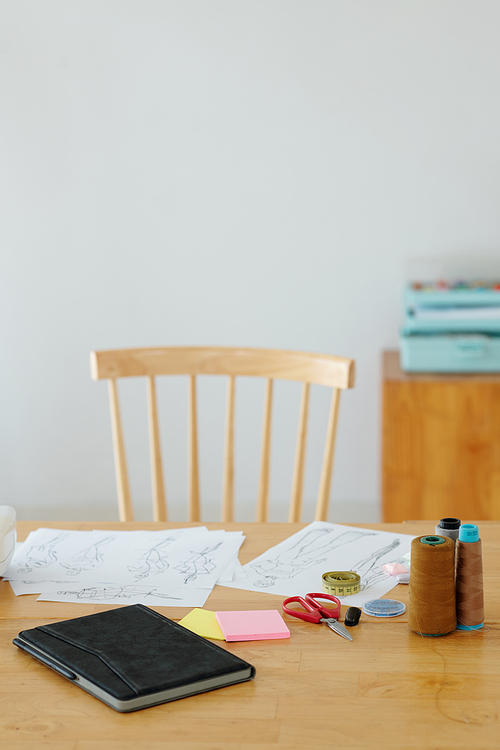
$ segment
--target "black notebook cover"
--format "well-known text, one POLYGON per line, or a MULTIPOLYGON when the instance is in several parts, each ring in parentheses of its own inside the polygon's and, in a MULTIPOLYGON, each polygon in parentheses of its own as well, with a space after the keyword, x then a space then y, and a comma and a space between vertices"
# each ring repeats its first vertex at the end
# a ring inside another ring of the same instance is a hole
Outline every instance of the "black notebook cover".
POLYGON ((22 631, 13 642, 18 646, 119 711, 130 711, 251 679, 255 674, 254 667, 231 653, 145 606, 138 604, 22 631))

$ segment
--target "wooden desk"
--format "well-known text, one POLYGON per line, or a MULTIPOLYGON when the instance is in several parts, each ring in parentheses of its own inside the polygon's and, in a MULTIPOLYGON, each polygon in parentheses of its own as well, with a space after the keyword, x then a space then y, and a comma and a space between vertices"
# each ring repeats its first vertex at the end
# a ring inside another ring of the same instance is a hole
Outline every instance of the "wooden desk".
MULTIPOLYGON (((36 595, 14 598, 8 582, 0 582, 0 739, 1 748, 68 750, 138 750, 170 747, 179 750, 302 750, 306 748, 328 750, 425 748, 454 750, 499 748, 500 657, 500 523, 480 523, 484 549, 486 627, 478 632, 457 631, 442 638, 421 637, 408 630, 406 614, 389 622, 363 616, 349 643, 324 627, 288 618, 291 640, 223 644, 256 666, 257 676, 253 681, 129 714, 119 714, 18 650, 11 642, 21 629, 86 614, 110 607, 35 601, 36 595)), ((240 529, 247 535, 239 559, 245 563, 304 526, 300 524, 206 524, 210 528, 240 529)), ((280 608, 283 597, 216 587, 205 608, 280 608)), ((189 524, 93 524, 51 523, 52 528, 171 528, 189 524)), ((368 525, 373 528, 419 535, 434 529, 434 522, 368 525)), ((408 602, 408 587, 399 585, 388 595, 408 602)), ((29 531, 43 524, 18 523, 18 537, 22 541, 29 531)), ((173 620, 187 614, 185 609, 157 608, 173 620)))
POLYGON ((386 351, 383 355, 382 502, 384 522, 399 522, 405 519, 438 519, 451 516, 466 519, 500 520, 500 374, 430 374, 401 372, 398 351, 386 351))

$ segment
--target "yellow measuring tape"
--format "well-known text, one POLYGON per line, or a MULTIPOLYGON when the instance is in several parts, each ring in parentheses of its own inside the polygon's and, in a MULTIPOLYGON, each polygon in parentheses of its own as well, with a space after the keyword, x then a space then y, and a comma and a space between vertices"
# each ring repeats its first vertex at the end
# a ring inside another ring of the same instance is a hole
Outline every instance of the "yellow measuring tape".
POLYGON ((355 594, 360 591, 360 576, 356 573, 348 571, 333 571, 322 574, 322 588, 324 593, 335 596, 347 596, 355 594))

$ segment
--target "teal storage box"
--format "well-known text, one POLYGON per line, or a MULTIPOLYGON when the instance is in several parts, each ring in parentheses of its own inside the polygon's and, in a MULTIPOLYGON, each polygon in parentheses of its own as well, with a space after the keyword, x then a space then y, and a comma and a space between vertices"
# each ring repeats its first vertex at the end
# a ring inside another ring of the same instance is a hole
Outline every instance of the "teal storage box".
POLYGON ((500 335, 463 334, 459 333, 430 333, 418 334, 402 331, 400 339, 400 352, 401 368, 408 372, 446 372, 451 373, 500 372, 500 335))
POLYGON ((460 282, 450 285, 445 282, 434 284, 412 284, 405 290, 404 299, 405 322, 400 337, 401 368, 409 372, 448 372, 452 373, 469 372, 500 372, 500 282, 460 282))

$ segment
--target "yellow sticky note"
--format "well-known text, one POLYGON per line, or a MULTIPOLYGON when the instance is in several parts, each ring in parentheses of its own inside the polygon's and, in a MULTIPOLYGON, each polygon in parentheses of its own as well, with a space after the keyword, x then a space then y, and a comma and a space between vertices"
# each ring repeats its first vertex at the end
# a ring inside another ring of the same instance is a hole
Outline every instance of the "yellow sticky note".
POLYGON ((203 637, 218 640, 225 640, 224 636, 218 623, 215 616, 215 612, 195 608, 183 618, 179 622, 179 624, 203 637))

